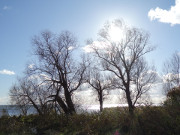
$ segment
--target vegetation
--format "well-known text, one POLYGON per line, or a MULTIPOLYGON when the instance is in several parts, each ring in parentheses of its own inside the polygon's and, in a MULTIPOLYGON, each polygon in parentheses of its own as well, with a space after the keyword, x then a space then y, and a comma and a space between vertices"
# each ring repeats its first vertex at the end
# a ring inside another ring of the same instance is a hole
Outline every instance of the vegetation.
POLYGON ((150 72, 150 70, 154 71, 153 67, 148 66, 148 65, 144 58, 145 54, 146 54, 154 50, 154 47, 150 46, 149 43, 149 35, 145 32, 139 29, 135 28, 129 28, 122 22, 124 21, 116 20, 112 23, 114 24, 108 23, 106 23, 104 27, 100 30, 99 35, 99 43, 102 47, 103 48, 98 48, 92 41, 92 43, 91 49, 92 48, 95 55, 99 60, 101 63, 102 69, 107 72, 108 72, 114 76, 112 84, 114 85, 114 87, 124 93, 127 104, 128 104, 129 112, 132 116, 134 111, 136 103, 141 99, 142 99, 144 94, 151 88, 151 84, 155 82, 156 75, 155 72, 150 72), (110 32, 113 27, 122 31, 123 35, 119 36, 118 40, 113 40, 111 36, 111 32, 110 32))
POLYGON ((168 92, 168 91, 175 87, 180 86, 180 56, 178 52, 175 52, 171 57, 171 58, 164 63, 164 72, 166 76, 164 78, 165 83, 164 84, 164 89, 167 94, 168 92))
POLYGON ((112 84, 112 77, 110 77, 106 75, 101 72, 96 68, 89 67, 88 76, 87 74, 88 78, 87 76, 87 82, 92 90, 93 90, 98 97, 98 99, 100 107, 100 112, 104 111, 103 110, 103 103, 110 91, 111 90, 114 88, 112 84))
POLYGON ((128 108, 116 108, 104 109, 102 113, 96 113, 98 112, 90 113, 85 112, 80 114, 68 115, 68 116, 63 114, 59 115, 53 113, 44 117, 38 115, 20 116, 15 116, 11 117, 9 116, 5 116, 0 118, 0 134, 3 135, 10 134, 14 135, 25 134, 23 135, 30 134, 39 135, 43 134, 52 135, 113 135, 117 132, 123 135, 161 135, 159 134, 168 135, 175 135, 180 134, 180 118, 179 113, 173 113, 179 111, 175 108, 174 110, 170 110, 163 106, 155 107, 149 106, 144 107, 140 107, 136 109, 133 117, 128 114, 128 108))
POLYGON ((74 103, 72 97, 73 93, 79 88, 84 81, 85 77, 84 76, 86 69, 86 64, 84 60, 82 60, 82 63, 76 63, 73 58, 73 52, 76 47, 76 39, 71 33, 67 31, 63 32, 59 35, 56 35, 48 31, 44 31, 46 32, 42 32, 40 36, 35 36, 33 39, 34 53, 38 60, 37 64, 33 64, 35 66, 27 67, 26 71, 26 75, 19 81, 18 79, 18 85, 13 86, 10 91, 10 95, 12 103, 17 104, 22 106, 28 104, 32 104, 40 114, 43 114, 41 109, 43 109, 50 104, 57 104, 63 109, 64 113, 68 114, 72 114, 76 112, 74 103), (37 104, 40 104, 40 108, 38 108, 37 104))
POLYGON ((91 113, 83 112, 79 114, 67 115, 64 113, 58 114, 54 111, 48 114, 44 114, 44 116, 38 114, 34 115, 22 116, 24 115, 16 116, 4 116, 0 118, 0 135, 4 135, 8 134, 13 135, 17 135, 21 134, 24 135, 28 134, 33 135, 42 135, 40 134, 49 135, 119 135, 117 134, 124 135, 161 135, 159 134, 168 135, 176 135, 180 134, 180 91, 180 87, 177 87, 170 90, 167 95, 167 99, 165 101, 161 106, 145 106, 137 107, 134 112, 133 117, 129 112, 128 107, 106 108, 101 112, 93 112, 91 113))

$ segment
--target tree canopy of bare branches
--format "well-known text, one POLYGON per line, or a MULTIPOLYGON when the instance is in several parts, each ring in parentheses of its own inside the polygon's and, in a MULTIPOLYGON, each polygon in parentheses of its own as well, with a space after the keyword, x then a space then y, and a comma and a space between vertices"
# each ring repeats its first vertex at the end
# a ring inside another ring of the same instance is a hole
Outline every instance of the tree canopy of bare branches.
POLYGON ((94 91, 97 95, 100 106, 100 112, 104 111, 103 110, 103 103, 107 95, 109 94, 110 90, 112 90, 113 86, 112 88, 111 78, 107 75, 98 69, 99 68, 93 67, 89 67, 87 79, 87 82, 89 85, 94 91))
POLYGON ((171 90, 171 89, 175 87, 179 87, 180 85, 180 54, 179 56, 178 52, 175 52, 170 59, 165 62, 164 65, 164 72, 166 75, 164 77, 164 88, 166 93, 171 90))
POLYGON ((19 79, 17 84, 13 85, 11 89, 10 90, 10 94, 11 100, 13 104, 18 105, 23 112, 23 114, 26 114, 28 109, 29 109, 30 105, 31 105, 35 108, 39 115, 43 115, 48 113, 53 108, 49 107, 53 104, 48 104, 48 96, 50 95, 50 91, 47 91, 47 89, 45 85, 40 85, 38 84, 36 79, 29 79, 24 77, 24 78, 19 79))
POLYGON ((100 58, 101 64, 102 66, 105 71, 108 71, 114 74, 114 80, 113 85, 117 88, 125 92, 126 98, 129 107, 129 111, 132 115, 135 107, 135 105, 140 97, 150 89, 151 85, 155 80, 155 72, 153 72, 152 68, 148 66, 146 61, 145 60, 144 55, 154 50, 154 47, 149 46, 149 35, 143 31, 139 29, 135 28, 127 28, 121 20, 115 20, 114 25, 118 28, 123 29, 123 35, 118 35, 120 36, 118 41, 114 41, 111 39, 111 35, 109 33, 111 27, 111 23, 106 23, 104 27, 100 30, 98 42, 99 42, 98 46, 92 43, 91 46, 96 57, 100 58))
POLYGON ((54 93, 48 97, 53 101, 57 101, 58 103, 66 114, 71 114, 75 112, 76 112, 73 101, 72 100, 72 96, 73 92, 77 90, 80 87, 84 80, 84 75, 86 68, 86 64, 84 59, 83 58, 82 62, 78 62, 78 60, 73 59, 73 53, 74 51, 77 47, 77 41, 73 34, 67 31, 62 32, 60 35, 56 35, 52 33, 49 31, 44 31, 46 32, 42 32, 40 36, 35 36, 33 39, 34 53, 36 57, 37 55, 38 60, 37 64, 27 70, 27 74, 30 76, 31 75, 36 75, 43 76, 45 77, 41 78, 42 82, 49 86, 48 89, 51 89, 54 93))

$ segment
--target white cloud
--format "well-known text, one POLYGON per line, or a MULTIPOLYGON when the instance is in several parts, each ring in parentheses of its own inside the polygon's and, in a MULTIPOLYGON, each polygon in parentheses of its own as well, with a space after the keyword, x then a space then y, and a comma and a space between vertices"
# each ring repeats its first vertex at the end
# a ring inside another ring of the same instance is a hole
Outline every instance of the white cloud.
POLYGON ((69 46, 68 49, 69 50, 73 50, 75 48, 73 46, 69 46))
POLYGON ((176 24, 180 24, 180 0, 176 0, 175 3, 175 5, 174 6, 170 6, 172 7, 168 10, 162 9, 158 7, 156 9, 152 9, 148 12, 148 16, 152 22, 152 20, 156 20, 156 19, 160 22, 166 23, 170 23, 172 26, 176 24))
POLYGON ((36 64, 31 64, 27 67, 30 69, 33 69, 35 65, 36 64))
POLYGON ((85 51, 87 53, 95 52, 94 51, 94 49, 102 50, 110 48, 111 44, 107 42, 99 41, 93 41, 92 43, 87 45, 82 48, 84 52, 85 51))
POLYGON ((93 48, 100 48, 101 46, 99 42, 97 41, 93 41, 92 43, 87 45, 82 48, 86 53, 90 53, 95 51, 94 50, 93 48))
POLYGON ((180 52, 179 51, 178 56, 180 56, 180 52))
POLYGON ((8 105, 10 100, 10 97, 0 97, 0 105, 8 105))
POLYGON ((5 6, 4 5, 3 10, 8 10, 12 8, 9 6, 5 6))
POLYGON ((84 52, 88 53, 93 52, 93 50, 91 46, 92 45, 87 45, 82 48, 84 52))
POLYGON ((13 71, 8 70, 4 69, 5 70, 0 70, 0 74, 13 75, 16 73, 13 71))

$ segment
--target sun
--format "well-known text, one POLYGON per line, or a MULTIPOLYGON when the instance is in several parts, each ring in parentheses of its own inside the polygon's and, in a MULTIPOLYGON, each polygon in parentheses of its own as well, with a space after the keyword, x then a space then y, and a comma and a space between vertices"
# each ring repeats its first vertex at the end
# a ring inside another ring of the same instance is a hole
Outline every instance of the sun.
POLYGON ((123 29, 122 28, 117 26, 113 24, 110 26, 109 33, 110 40, 114 41, 112 42, 116 42, 120 41, 124 38, 124 34, 125 34, 123 29))

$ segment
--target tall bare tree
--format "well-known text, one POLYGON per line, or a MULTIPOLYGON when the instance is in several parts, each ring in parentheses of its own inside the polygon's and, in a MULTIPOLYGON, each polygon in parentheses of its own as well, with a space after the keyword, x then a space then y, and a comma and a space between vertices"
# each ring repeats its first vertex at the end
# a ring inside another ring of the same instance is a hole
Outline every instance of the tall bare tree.
POLYGON ((164 82, 165 80, 164 87, 166 93, 171 90, 171 89, 175 87, 179 87, 180 85, 180 56, 177 51, 176 51, 169 60, 167 60, 164 64, 164 72, 166 75, 164 77, 164 82))
POLYGON ((43 82, 46 82, 49 86, 49 88, 53 89, 54 92, 55 93, 49 96, 52 100, 56 100, 66 114, 72 114, 76 112, 72 97, 73 92, 77 90, 81 85, 84 81, 84 75, 86 68, 86 63, 84 59, 80 62, 79 62, 73 58, 74 52, 73 54, 74 51, 77 47, 77 41, 73 34, 67 31, 62 32, 60 35, 56 35, 52 33, 49 31, 44 31, 46 32, 42 32, 40 36, 36 36, 33 38, 34 52, 36 56, 37 56, 39 60, 38 63, 34 67, 29 69, 27 73, 31 75, 31 74, 44 75, 43 82))
MULTIPOLYGON (((151 84, 155 81, 155 72, 151 71, 152 70, 147 64, 147 63, 144 58, 144 55, 154 50, 154 47, 149 46, 149 35, 141 30, 136 28, 130 28, 126 27, 124 23, 120 20, 115 20, 113 25, 122 31, 119 36, 119 40, 117 41, 112 40, 110 32, 111 28, 111 24, 110 23, 106 23, 104 27, 100 30, 98 42, 98 46, 92 42, 91 47, 92 47, 95 54, 101 61, 102 66, 105 71, 108 71, 114 74, 114 81, 113 85, 117 88, 124 91, 126 96, 127 104, 128 102, 129 110, 130 114, 133 114, 134 109, 137 102, 142 96, 145 93, 151 88, 151 84)), ((116 37, 118 36, 117 34, 116 37)))

